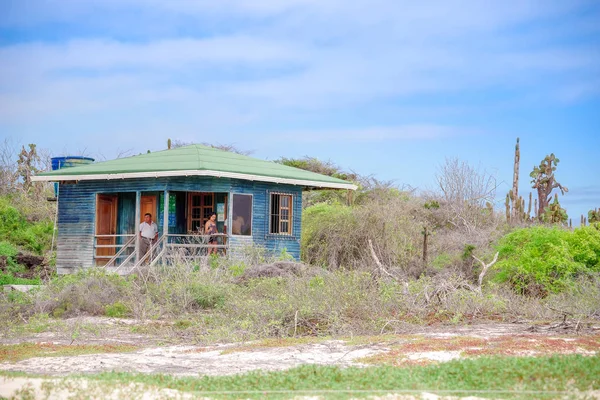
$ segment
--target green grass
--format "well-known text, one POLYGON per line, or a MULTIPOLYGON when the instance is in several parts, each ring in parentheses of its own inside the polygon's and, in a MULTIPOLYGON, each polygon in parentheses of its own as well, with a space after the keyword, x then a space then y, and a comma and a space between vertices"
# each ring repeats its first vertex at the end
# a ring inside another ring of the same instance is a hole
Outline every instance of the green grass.
POLYGON ((22 344, 0 345, 0 362, 15 362, 33 357, 64 356, 72 356, 86 354, 117 353, 127 352, 137 350, 136 346, 121 344, 115 345, 111 344, 93 345, 62 345, 46 343, 20 343, 22 344))
POLYGON ((536 358, 500 357, 483 357, 476 359, 454 361, 434 366, 404 368, 390 367, 353 368, 343 369, 336 367, 308 365, 281 372, 254 372, 242 375, 218 377, 175 377, 167 375, 153 375, 122 373, 104 373, 96 375, 84 375, 89 379, 104 381, 108 384, 126 384, 133 382, 219 398, 262 398, 277 395, 286 399, 297 395, 324 395, 328 398, 335 396, 347 397, 350 393, 353 397, 367 396, 379 393, 425 391, 441 394, 465 395, 474 394, 480 397, 507 398, 552 398, 561 397, 559 392, 574 392, 600 389, 600 356, 562 355, 536 358))
POLYGON ((39 277, 31 279, 26 278, 22 278, 16 277, 10 273, 0 273, 0 286, 3 285, 41 285, 41 280, 39 277))

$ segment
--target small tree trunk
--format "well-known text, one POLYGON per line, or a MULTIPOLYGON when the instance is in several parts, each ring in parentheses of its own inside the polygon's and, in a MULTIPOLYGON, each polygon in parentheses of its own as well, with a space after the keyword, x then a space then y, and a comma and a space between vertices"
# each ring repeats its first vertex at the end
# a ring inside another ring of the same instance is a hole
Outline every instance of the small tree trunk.
POLYGON ((423 265, 426 266, 427 262, 427 241, 429 234, 427 231, 427 227, 424 227, 424 231, 423 233, 424 237, 423 248, 423 265))

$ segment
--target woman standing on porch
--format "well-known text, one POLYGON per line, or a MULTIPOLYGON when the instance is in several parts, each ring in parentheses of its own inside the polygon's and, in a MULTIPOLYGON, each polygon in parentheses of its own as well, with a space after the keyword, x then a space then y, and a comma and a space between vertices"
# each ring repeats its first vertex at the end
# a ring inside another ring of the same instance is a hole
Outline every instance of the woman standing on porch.
POLYGON ((208 245, 209 243, 208 256, 212 253, 217 254, 217 246, 218 242, 217 240, 217 236, 212 236, 219 233, 218 232, 216 223, 217 215, 215 212, 212 212, 208 220, 205 225, 205 234, 209 235, 208 245))

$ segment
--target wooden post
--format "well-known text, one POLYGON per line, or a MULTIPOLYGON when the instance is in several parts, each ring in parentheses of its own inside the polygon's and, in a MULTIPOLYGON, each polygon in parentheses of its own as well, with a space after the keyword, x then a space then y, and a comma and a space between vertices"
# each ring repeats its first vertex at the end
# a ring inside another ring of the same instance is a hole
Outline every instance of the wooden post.
MULTIPOLYGON (((164 237, 163 245, 164 243, 165 247, 168 240, 167 234, 168 236, 169 216, 169 191, 165 189, 164 194, 164 200, 163 221, 163 239, 164 237)), ((164 252, 163 254, 162 262, 164 265, 164 252)))
POLYGON ((135 264, 137 264, 139 260, 139 250, 140 242, 139 227, 141 216, 141 191, 136 191, 135 214, 134 232, 135 236, 135 264))

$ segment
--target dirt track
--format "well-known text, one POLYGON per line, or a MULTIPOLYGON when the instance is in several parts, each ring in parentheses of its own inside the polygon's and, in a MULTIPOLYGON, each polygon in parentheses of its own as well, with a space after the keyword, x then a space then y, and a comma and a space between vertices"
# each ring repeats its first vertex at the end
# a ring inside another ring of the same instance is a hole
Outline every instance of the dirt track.
MULTIPOLYGON (((109 371, 160 373, 185 376, 209 375, 213 376, 237 374, 255 370, 269 371, 286 369, 305 364, 336 365, 340 366, 363 365, 364 361, 375 363, 382 362, 395 365, 403 363, 422 364, 433 362, 442 362, 470 355, 496 354, 519 355, 531 355, 576 353, 590 355, 600 353, 600 327, 589 327, 586 335, 558 331, 540 327, 533 329, 528 324, 489 324, 458 326, 416 327, 406 334, 350 340, 324 340, 301 344, 286 342, 277 345, 256 343, 221 344, 205 346, 175 345, 157 346, 151 338, 131 334, 129 330, 118 329, 124 324, 128 325, 135 322, 95 318, 87 320, 109 326, 101 335, 90 335, 77 340, 77 344, 108 343, 128 343, 140 346, 141 350, 125 353, 101 354, 91 354, 63 357, 35 357, 16 362, 5 362, 0 365, 0 370, 62 376, 74 373, 95 373, 109 371)), ((2 340, 3 343, 30 342, 40 343, 45 342, 66 345, 74 341, 64 335, 44 333, 31 336, 2 340)))
MULTIPOLYGON (((134 384, 107 387, 96 381, 79 378, 75 380, 68 375, 114 371, 141 373, 159 373, 179 376, 228 375, 258 370, 269 371, 288 369, 304 364, 347 366, 360 366, 369 364, 416 365, 449 361, 457 358, 489 354, 523 355, 568 354, 575 353, 589 355, 600 354, 600 326, 587 326, 584 331, 574 330, 572 326, 532 326, 528 324, 499 324, 420 326, 405 326, 399 334, 361 338, 346 338, 342 340, 322 340, 315 338, 297 341, 292 340, 206 345, 187 345, 184 337, 170 338, 164 334, 168 329, 157 335, 133 333, 132 326, 157 325, 156 321, 145 322, 86 317, 70 320, 60 329, 49 332, 0 338, 0 344, 37 343, 50 343, 63 349, 73 344, 83 345, 124 344, 137 346, 139 350, 130 352, 76 355, 56 357, 51 354, 17 361, 0 363, 0 371, 17 371, 51 376, 46 378, 0 377, 0 396, 10 397, 20 392, 33 395, 25 398, 62 399, 70 396, 103 399, 135 398, 154 399, 180 399, 205 398, 174 390, 134 384), (94 329, 83 330, 74 343, 73 328, 86 325, 94 329)), ((416 399, 456 399, 456 397, 441 397, 430 393, 390 394, 371 399, 401 400, 416 399)), ((320 396, 306 396, 291 394, 294 399, 316 399, 320 396)), ((587 392, 584 398, 600 398, 600 392, 587 392)))

